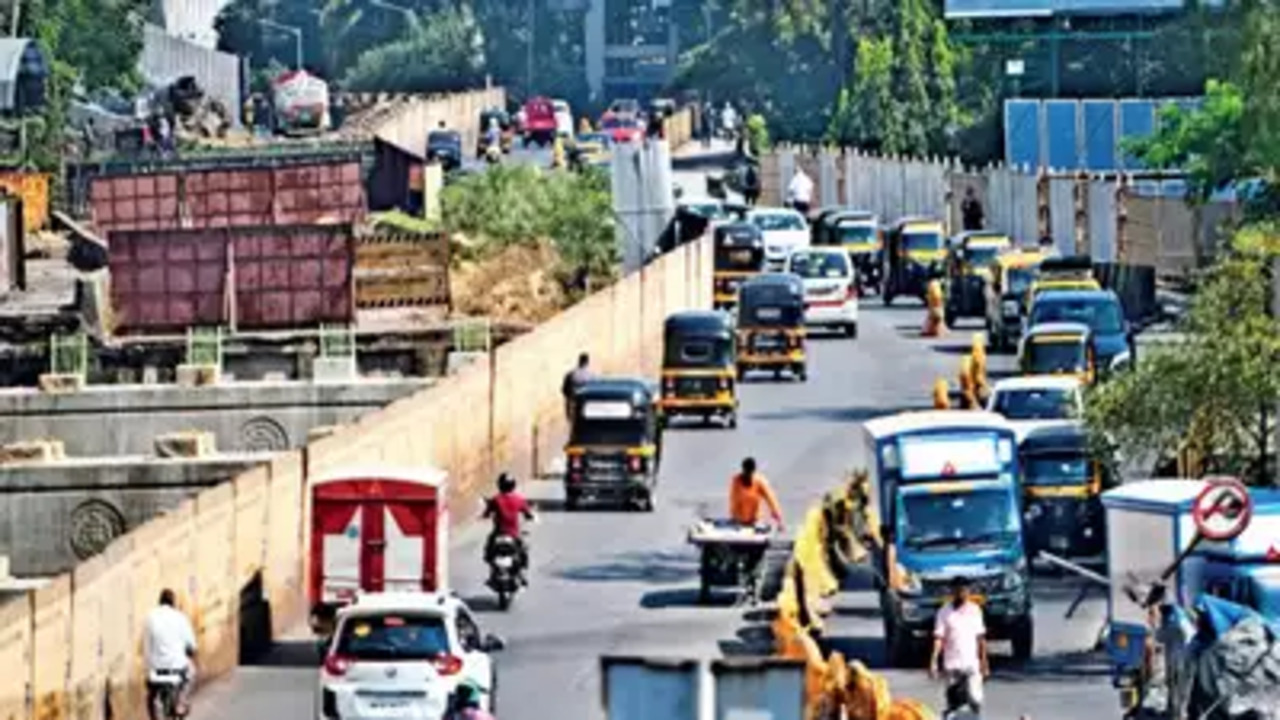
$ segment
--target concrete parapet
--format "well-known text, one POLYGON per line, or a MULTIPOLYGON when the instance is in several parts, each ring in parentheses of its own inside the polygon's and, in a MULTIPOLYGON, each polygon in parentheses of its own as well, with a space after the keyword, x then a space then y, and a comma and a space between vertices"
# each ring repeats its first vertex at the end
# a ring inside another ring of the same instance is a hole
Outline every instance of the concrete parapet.
POLYGON ((51 462, 66 458, 65 445, 61 440, 53 439, 44 439, 42 440, 28 441, 13 443, 0 447, 0 465, 16 463, 30 463, 51 462))
POLYGON ((78 392, 85 386, 85 376, 77 374, 47 373, 39 376, 39 388, 41 392, 53 394, 78 392))

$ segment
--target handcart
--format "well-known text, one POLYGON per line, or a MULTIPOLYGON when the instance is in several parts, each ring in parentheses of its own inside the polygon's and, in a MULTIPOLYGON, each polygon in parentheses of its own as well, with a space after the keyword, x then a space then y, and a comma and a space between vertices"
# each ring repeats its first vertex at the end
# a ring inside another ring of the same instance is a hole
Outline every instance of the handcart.
POLYGON ((739 602, 753 606, 759 603, 764 571, 764 559, 770 543, 772 530, 768 524, 745 525, 731 520, 703 519, 690 528, 688 541, 700 549, 700 580, 699 603, 709 604, 713 588, 738 588, 741 592, 739 602))

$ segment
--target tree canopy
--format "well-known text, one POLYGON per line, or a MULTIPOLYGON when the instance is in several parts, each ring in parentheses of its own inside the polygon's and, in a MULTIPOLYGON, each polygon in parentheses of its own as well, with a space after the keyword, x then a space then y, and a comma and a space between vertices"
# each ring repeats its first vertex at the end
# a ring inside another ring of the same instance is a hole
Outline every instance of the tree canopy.
POLYGON ((417 92, 440 92, 472 88, 482 83, 484 74, 483 36, 471 12, 465 8, 445 10, 431 15, 428 22, 413 27, 407 37, 367 51, 359 55, 354 66, 343 76, 342 85, 352 91, 417 92))

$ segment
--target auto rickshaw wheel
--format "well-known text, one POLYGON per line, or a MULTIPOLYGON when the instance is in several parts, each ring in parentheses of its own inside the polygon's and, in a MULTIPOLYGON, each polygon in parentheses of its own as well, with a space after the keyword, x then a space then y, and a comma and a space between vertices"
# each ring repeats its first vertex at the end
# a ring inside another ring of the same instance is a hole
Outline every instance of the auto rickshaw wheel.
POLYGON ((944 324, 949 329, 954 329, 957 319, 955 310, 949 306, 944 309, 944 324))
POLYGON ((726 427, 730 429, 736 429, 738 423, 736 413, 731 413, 726 416, 725 423, 726 427))
POLYGON ((858 336, 858 325, 855 321, 854 323, 850 323, 845 326, 845 333, 849 338, 856 339, 858 336))
POLYGON ((794 374, 798 382, 805 382, 807 379, 807 369, 805 365, 799 365, 792 369, 794 374))
POLYGON ((886 619, 885 623, 884 632, 888 658, 890 666, 896 668, 912 668, 916 667, 913 644, 909 636, 905 636, 892 620, 886 619))
POLYGON ((639 496, 636 505, 639 510, 646 513, 653 512, 655 508, 654 498, 652 490, 645 490, 639 496))

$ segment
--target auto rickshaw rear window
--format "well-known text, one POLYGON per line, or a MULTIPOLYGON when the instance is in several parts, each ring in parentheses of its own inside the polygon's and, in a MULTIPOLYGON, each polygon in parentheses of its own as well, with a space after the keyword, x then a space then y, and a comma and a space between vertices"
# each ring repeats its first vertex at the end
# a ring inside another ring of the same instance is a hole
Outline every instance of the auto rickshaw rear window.
POLYGON ((902 248, 908 252, 915 251, 935 251, 943 248, 944 240, 942 233, 933 231, 903 232, 902 239, 902 248))
POLYGON ((775 306, 754 306, 741 309, 742 324, 747 325, 778 326, 794 326, 799 324, 802 319, 803 309, 801 305, 783 307, 775 306))
POLYGON ((965 262, 970 264, 975 267, 985 267, 999 255, 1004 250, 1006 246, 989 244, 970 244, 965 251, 965 262))
POLYGON ((1036 486, 1058 486, 1086 484, 1091 478, 1091 461, 1085 455, 1061 453, 1063 454, 1035 455, 1024 459, 1024 484, 1036 486))
POLYGON ((596 401, 590 400, 583 403, 581 413, 582 417, 589 420, 630 419, 635 413, 632 405, 624 401, 596 401))
POLYGON ((648 426, 646 420, 636 417, 625 419, 585 419, 575 423, 571 433, 570 444, 581 446, 612 446, 633 447, 648 443, 648 426))
POLYGON ((1009 268, 1006 272, 1006 287, 1008 292, 1022 292, 1029 288, 1036 278, 1036 273, 1035 268, 1009 268))
POLYGON ((729 250, 716 255, 716 270, 757 270, 759 263, 760 251, 747 248, 729 250))
POLYGON ((712 341, 696 340, 681 343, 678 349, 681 361, 692 363, 707 363, 712 361, 716 356, 716 346, 712 341))

